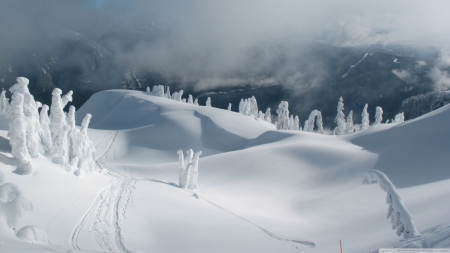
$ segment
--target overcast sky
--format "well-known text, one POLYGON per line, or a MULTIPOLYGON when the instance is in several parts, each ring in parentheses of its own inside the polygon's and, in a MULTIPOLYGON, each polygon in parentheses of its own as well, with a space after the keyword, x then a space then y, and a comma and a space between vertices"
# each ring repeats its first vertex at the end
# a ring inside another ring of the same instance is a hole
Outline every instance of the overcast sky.
MULTIPOLYGON (((160 64, 174 65, 172 60, 177 54, 189 52, 200 54, 207 52, 214 52, 211 61, 215 63, 207 67, 223 70, 235 66, 238 58, 249 47, 257 43, 279 41, 295 45, 298 41, 311 40, 320 40, 338 46, 356 46, 374 44, 407 43, 411 44, 430 45, 445 48, 450 41, 450 1, 396 0, 331 0, 327 1, 309 0, 174 0, 153 1, 149 0, 1 0, 0 4, 0 58, 6 58, 27 48, 40 47, 40 42, 45 41, 42 37, 60 29, 68 29, 80 32, 95 41, 107 32, 121 26, 132 26, 141 24, 145 21, 167 31, 168 35, 160 42, 149 47, 145 45, 137 46, 134 51, 128 52, 122 57, 134 58, 137 63, 148 64, 147 59, 156 57, 160 64)), ((193 63, 192 69, 204 67, 200 64, 193 63)))

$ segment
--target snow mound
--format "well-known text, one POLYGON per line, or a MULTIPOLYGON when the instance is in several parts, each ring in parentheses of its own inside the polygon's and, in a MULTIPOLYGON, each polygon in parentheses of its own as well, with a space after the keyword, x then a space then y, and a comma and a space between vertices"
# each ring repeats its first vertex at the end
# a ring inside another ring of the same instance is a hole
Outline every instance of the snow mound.
POLYGON ((26 242, 31 243, 46 245, 48 244, 48 235, 42 230, 37 227, 33 226, 27 226, 22 228, 17 232, 16 236, 20 239, 26 242))
POLYGON ((22 197, 20 197, 8 202, 0 201, 0 220, 2 221, 6 221, 7 225, 12 228, 14 228, 15 227, 17 223, 23 215, 25 211, 32 211, 33 209, 33 204, 28 200, 22 197))
POLYGON ((9 182, 2 185, 0 185, 0 200, 4 202, 9 202, 17 198, 22 196, 22 193, 18 186, 16 184, 9 182))
POLYGON ((397 187, 407 187, 425 184, 447 179, 450 179, 450 170, 446 169, 449 161, 448 156, 448 143, 450 143, 450 136, 447 129, 444 127, 450 125, 450 104, 444 107, 415 119, 390 127, 391 124, 386 125, 385 130, 381 124, 366 132, 362 132, 351 135, 345 138, 350 139, 352 143, 362 147, 368 151, 379 155, 379 159, 373 169, 382 171, 394 182, 397 187))
POLYGON ((31 162, 28 162, 17 166, 16 170, 13 171, 13 173, 20 175, 32 175, 32 174, 34 170, 33 166, 31 162))

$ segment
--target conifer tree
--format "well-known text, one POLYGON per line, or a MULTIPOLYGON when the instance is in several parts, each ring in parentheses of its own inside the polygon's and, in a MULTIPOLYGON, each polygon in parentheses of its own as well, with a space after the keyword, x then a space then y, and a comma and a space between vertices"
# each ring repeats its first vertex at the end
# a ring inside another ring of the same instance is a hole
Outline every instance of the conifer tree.
POLYGON ((276 111, 278 116, 278 120, 277 125, 276 124, 278 130, 289 130, 290 124, 289 116, 288 103, 287 101, 281 101, 277 110, 276 111))
POLYGON ((211 99, 209 96, 206 101, 206 107, 211 107, 211 99))
POLYGON ((231 111, 232 104, 230 103, 229 102, 228 109, 226 110, 231 111))
POLYGON ((265 121, 266 121, 270 123, 272 123, 271 108, 267 108, 265 115, 265 121))
POLYGON ((49 108, 48 106, 44 104, 40 112, 40 121, 41 129, 40 136, 42 143, 42 153, 45 154, 49 153, 51 149, 52 145, 52 139, 50 130, 49 125, 50 127, 50 121, 48 116, 48 112, 49 108))
POLYGON ((346 133, 346 123, 345 116, 344 111, 343 113, 344 107, 343 98, 341 97, 340 96, 337 108, 337 115, 335 119, 335 122, 337 125, 334 131, 335 134, 338 135, 342 135, 346 133))
POLYGON ((0 112, 5 112, 9 111, 9 105, 8 98, 6 98, 6 91, 4 90, 2 90, 0 97, 0 112))
POLYGON ((354 132, 355 131, 354 127, 353 118, 353 111, 351 110, 348 115, 347 118, 346 125, 347 123, 346 130, 346 134, 350 134, 354 132))
POLYGON ((368 104, 366 103, 363 109, 362 114, 362 121, 361 130, 365 130, 369 129, 370 125, 369 114, 367 110, 368 106, 368 104))
POLYGON ((188 100, 187 103, 189 104, 193 104, 193 99, 192 95, 189 94, 188 100))
POLYGON ((374 125, 376 125, 382 123, 382 117, 383 111, 381 107, 377 106, 376 109, 375 120, 374 125))

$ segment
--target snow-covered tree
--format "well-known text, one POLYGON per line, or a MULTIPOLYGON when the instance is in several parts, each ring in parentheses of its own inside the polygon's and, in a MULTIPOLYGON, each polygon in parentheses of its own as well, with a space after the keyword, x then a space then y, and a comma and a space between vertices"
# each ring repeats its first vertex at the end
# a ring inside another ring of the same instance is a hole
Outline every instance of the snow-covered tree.
POLYGON ((93 143, 89 138, 87 134, 87 130, 92 116, 91 114, 86 114, 82 121, 80 130, 79 143, 81 143, 80 147, 81 153, 77 155, 78 165, 79 170, 76 174, 80 175, 80 172, 89 172, 93 171, 96 166, 95 159, 94 155, 96 150, 93 143))
POLYGON ((193 96, 189 94, 188 100, 187 103, 189 104, 193 104, 193 96))
POLYGON ((341 97, 340 96, 339 101, 337 107, 337 115, 335 119, 335 122, 337 125, 334 131, 335 134, 338 135, 342 135, 346 133, 346 123, 345 116, 344 111, 343 113, 344 107, 343 98, 341 97))
POLYGON ((374 125, 376 125, 382 123, 382 117, 383 111, 381 107, 377 106, 376 109, 375 120, 374 125))
POLYGON ((177 95, 177 96, 176 100, 181 102, 182 100, 182 96, 184 92, 183 90, 180 90, 177 95))
POLYGON ((151 87, 147 86, 146 91, 148 93, 150 93, 150 88, 151 87))
POLYGON ((184 158, 182 149, 177 152, 179 158, 179 162, 180 166, 179 171, 179 187, 192 190, 197 190, 198 167, 199 156, 203 152, 199 151, 194 154, 193 149, 186 150, 186 158, 184 158))
POLYGON ((350 134, 354 132, 355 130, 353 120, 353 111, 351 110, 348 115, 347 117, 346 124, 347 124, 346 127, 346 134, 350 134))
POLYGON ((40 112, 40 121, 41 129, 40 136, 42 144, 42 153, 44 154, 49 153, 52 146, 52 139, 50 130, 49 125, 50 127, 50 121, 48 116, 48 112, 49 108, 48 106, 44 104, 40 112))
POLYGON ((286 101, 281 101, 277 110, 276 110, 278 117, 278 121, 276 126, 278 130, 289 130, 290 126, 289 113, 288 106, 288 102, 286 101))
POLYGON ((206 101, 206 107, 211 107, 211 99, 209 96, 206 101))
POLYGON ((7 97, 6 99, 6 91, 4 90, 3 89, 0 95, 0 112, 5 112, 9 111, 9 102, 7 97))
POLYGON ((271 108, 267 108, 265 115, 265 121, 266 121, 270 123, 272 123, 271 108))
POLYGON ((75 129, 76 131, 75 122, 75 107, 71 105, 69 108, 69 112, 67 114, 66 119, 66 123, 69 127, 69 131, 68 138, 69 147, 68 151, 69 159, 71 159, 75 156, 73 148, 76 137, 75 129))
POLYGON ((195 153, 192 163, 188 164, 191 165, 193 165, 190 170, 190 174, 188 188, 190 190, 197 191, 198 189, 198 178, 199 172, 198 168, 199 158, 202 153, 202 151, 199 151, 195 153))
POLYGON ((368 172, 368 176, 364 180, 364 184, 369 184, 378 183, 381 188, 387 193, 386 201, 388 205, 388 211, 387 218, 391 218, 392 228, 394 230, 396 230, 396 234, 399 236, 403 235, 405 239, 409 239, 415 237, 420 236, 420 234, 415 227, 412 216, 406 208, 403 203, 400 195, 393 184, 389 179, 383 172, 376 170, 368 172))
POLYGON ((249 112, 250 114, 255 116, 256 118, 258 114, 258 109, 257 102, 256 98, 253 96, 249 99, 249 103, 250 109, 249 107, 250 112, 249 112))
POLYGON ((72 94, 73 96, 73 91, 71 90, 63 96, 62 96, 61 100, 62 98, 62 108, 64 108, 67 104, 68 102, 72 102, 73 99, 72 94))
POLYGON ((169 99, 173 98, 172 97, 170 92, 170 88, 168 85, 167 88, 165 95, 164 93, 164 97, 168 98, 169 99))
POLYGON ((232 104, 230 103, 229 102, 228 109, 226 110, 231 111, 232 104))
POLYGON ((24 97, 21 93, 13 93, 11 103, 11 109, 9 117, 10 119, 8 136, 10 137, 11 152, 12 156, 18 160, 20 164, 25 164, 32 160, 31 159, 26 144, 27 142, 26 137, 27 137, 26 130, 26 121, 25 116, 23 111, 24 97))
MULTIPOLYGON (((55 88, 52 93, 52 101, 50 113, 50 129, 52 137, 52 144, 51 153, 54 157, 61 153, 60 151, 66 148, 58 146, 64 141, 61 141, 62 138, 68 138, 63 133, 64 126, 66 126, 65 114, 63 110, 64 106, 63 105, 63 101, 61 97, 62 92, 59 88, 55 88)), ((66 159, 67 160, 68 156, 66 159)))
POLYGON ((164 86, 162 85, 154 85, 152 91, 152 92, 155 96, 164 97, 165 97, 164 88, 164 86))
POLYGON ((35 157, 39 156, 39 152, 41 141, 39 136, 40 128, 38 106, 35 101, 33 96, 30 93, 28 88, 29 80, 24 77, 17 77, 17 83, 10 88, 10 92, 13 94, 23 94, 23 112, 25 117, 26 135, 26 146, 31 157, 35 157))
POLYGON ((182 98, 182 103, 187 103, 186 99, 184 98, 182 98))
POLYGON ((296 131, 300 130, 300 121, 298 116, 296 115, 294 119, 293 118, 293 123, 292 130, 298 130, 296 131))
POLYGON ((264 120, 264 113, 261 111, 259 111, 257 117, 258 119, 263 120, 264 120))
POLYGON ((197 97, 194 101, 194 105, 198 106, 199 105, 197 97))
POLYGON ((369 114, 367 110, 368 106, 368 104, 366 103, 363 109, 362 114, 362 121, 361 130, 365 130, 369 129, 370 125, 369 114))
POLYGON ((396 116, 395 114, 395 117, 393 121, 393 123, 400 123, 404 122, 404 114, 402 111, 400 114, 399 112, 396 116))
POLYGON ((315 122, 319 133, 323 134, 323 125, 321 112, 317 110, 313 110, 310 114, 308 119, 309 120, 305 121, 304 129, 303 130, 307 132, 313 132, 314 126, 314 124, 315 122))
POLYGON ((239 113, 244 114, 244 112, 245 104, 244 99, 241 99, 240 103, 239 104, 239 113))

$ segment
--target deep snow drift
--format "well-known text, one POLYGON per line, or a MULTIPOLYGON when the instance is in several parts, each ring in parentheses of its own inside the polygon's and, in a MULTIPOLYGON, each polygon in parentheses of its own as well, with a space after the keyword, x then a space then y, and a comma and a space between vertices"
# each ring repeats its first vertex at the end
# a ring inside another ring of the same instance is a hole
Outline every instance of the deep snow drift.
MULTIPOLYGON (((14 226, 17 236, 7 223, 8 217, 18 214, 4 211, 3 206, 11 202, 2 198, 0 216, 0 252, 151 252, 339 252, 339 240, 345 252, 371 252, 383 247, 393 246, 450 247, 450 219, 448 213, 450 199, 449 144, 450 138, 447 128, 450 122, 450 106, 444 107, 414 120, 398 124, 380 124, 365 131, 343 136, 329 136, 316 133, 293 131, 279 131, 270 123, 237 113, 204 106, 198 106, 154 96, 145 92, 114 90, 96 93, 75 115, 93 114, 88 133, 96 148, 96 163, 103 171, 76 177, 44 157, 32 159, 36 171, 30 177, 12 173, 17 165, 12 157, 5 127, 0 132, 0 171, 3 175, 3 186, 10 194, 0 195, 26 199, 30 203, 21 209, 22 216, 14 226), (361 183, 369 170, 383 171, 395 185, 422 236, 405 241, 396 235, 386 217, 387 213, 386 193, 377 186, 361 183), (178 150, 202 150, 198 166, 198 191, 190 191, 178 187, 179 171, 178 150)), ((6 121, 2 113, 0 127, 6 121)), ((82 119, 77 117, 78 126, 82 119)))

